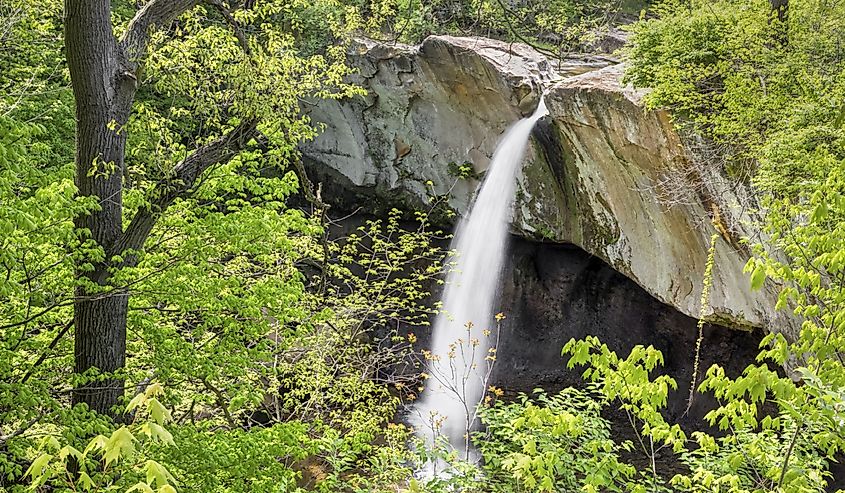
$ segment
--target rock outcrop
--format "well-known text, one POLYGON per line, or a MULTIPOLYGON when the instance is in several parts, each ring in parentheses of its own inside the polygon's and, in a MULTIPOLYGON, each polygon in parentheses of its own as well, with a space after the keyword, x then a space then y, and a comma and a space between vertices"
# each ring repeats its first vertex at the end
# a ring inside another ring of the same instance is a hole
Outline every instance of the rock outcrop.
POLYGON ((531 239, 575 245, 598 257, 660 301, 691 317, 699 317, 703 277, 711 235, 717 233, 713 290, 703 314, 708 321, 739 328, 765 327, 770 330, 792 331, 791 320, 775 312, 772 288, 751 292, 743 270, 748 254, 726 228, 713 228, 737 206, 740 198, 728 189, 717 198, 696 192, 693 199, 668 205, 660 196, 663 177, 689 162, 690 155, 664 112, 645 110, 641 92, 622 84, 623 67, 603 59, 581 59, 564 63, 548 60, 528 46, 484 39, 432 36, 419 46, 389 45, 363 41, 351 61, 360 70, 356 81, 368 90, 368 96, 344 101, 322 101, 309 109, 312 119, 325 125, 325 132, 302 149, 306 165, 318 180, 365 204, 426 208, 431 196, 447 196, 449 205, 461 214, 467 211, 478 180, 456 178, 455 168, 469 163, 478 174, 484 173, 501 134, 511 124, 534 109, 543 90, 551 114, 537 126, 518 181, 513 220, 513 232, 531 239))

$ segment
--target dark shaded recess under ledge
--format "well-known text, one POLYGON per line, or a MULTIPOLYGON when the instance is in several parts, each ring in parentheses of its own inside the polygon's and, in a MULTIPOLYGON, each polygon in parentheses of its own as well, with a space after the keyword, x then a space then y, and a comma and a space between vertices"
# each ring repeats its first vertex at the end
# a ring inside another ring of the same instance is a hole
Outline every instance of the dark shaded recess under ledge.
MULTIPOLYGON (((615 270, 602 260, 573 245, 539 243, 512 236, 509 259, 502 281, 501 311, 505 313, 493 381, 510 395, 520 392, 530 393, 534 388, 542 388, 551 394, 569 386, 584 387, 583 367, 567 368, 568 357, 561 357, 561 349, 571 338, 580 339, 593 334, 621 357, 626 357, 635 345, 652 345, 663 353, 665 364, 656 374, 668 374, 676 380, 679 390, 670 391, 668 406, 664 415, 670 423, 678 423, 687 432, 701 430, 719 434, 718 430, 708 427, 704 415, 718 404, 710 395, 696 393, 690 413, 685 415, 695 356, 695 345, 698 333, 696 320, 657 300, 634 282, 615 270)), ((704 337, 701 345, 698 383, 712 364, 720 364, 729 376, 738 376, 756 358, 763 331, 745 332, 707 323, 703 330, 704 337)), ((608 410, 607 416, 613 423, 614 435, 619 439, 636 439, 624 413, 615 408, 608 410)), ((668 451, 658 469, 668 477, 681 470, 668 451)), ((843 487, 845 472, 841 462, 831 467, 835 479, 830 491, 843 487)))
MULTIPOLYGON (((665 364, 660 373, 667 373, 677 380, 679 389, 670 394, 668 417, 685 425, 696 425, 713 403, 704 396, 697 396, 688 417, 683 417, 695 358, 695 344, 698 334, 696 320, 657 300, 635 283, 615 270, 602 260, 574 246, 533 242, 515 237, 511 241, 510 263, 503 277, 501 309, 506 315, 500 342, 500 359, 495 374, 496 382, 510 390, 527 391, 539 386, 551 391, 582 383, 583 367, 568 370, 561 349, 568 340, 594 335, 624 358, 635 345, 652 345, 663 353, 665 364)), ((756 358, 762 333, 740 331, 717 325, 705 324, 701 351, 700 367, 702 375, 714 362, 722 365, 730 375, 737 375, 756 358)))

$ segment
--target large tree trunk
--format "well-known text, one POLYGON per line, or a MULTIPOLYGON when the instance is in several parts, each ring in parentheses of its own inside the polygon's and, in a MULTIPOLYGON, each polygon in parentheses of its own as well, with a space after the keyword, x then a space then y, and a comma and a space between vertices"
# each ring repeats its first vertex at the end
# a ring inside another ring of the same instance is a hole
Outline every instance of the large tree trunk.
MULTIPOLYGON (((137 12, 119 42, 112 31, 110 0, 65 0, 65 35, 66 53, 76 105, 76 183, 80 197, 95 197, 100 208, 75 219, 75 227, 87 231, 103 252, 102 260, 78 259, 76 277, 83 283, 77 288, 74 306, 75 350, 75 373, 82 373, 92 369, 111 374, 123 368, 125 361, 128 291, 110 284, 110 270, 134 265, 134 254, 115 265, 110 259, 129 250, 141 250, 158 218, 175 199, 190 192, 200 175, 211 165, 229 160, 257 134, 257 121, 246 120, 228 133, 202 146, 174 167, 172 181, 162 183, 149 196, 149 204, 139 209, 124 232, 122 225, 122 199, 126 134, 124 127, 129 117, 137 88, 136 69, 146 54, 150 31, 170 25, 175 18, 194 7, 200 0, 150 0, 137 12)), ((87 404, 92 410, 115 417, 121 414, 115 408, 123 395, 124 382, 118 376, 76 386, 71 402, 87 404)), ((211 2, 230 16, 220 2, 211 2)))
MULTIPOLYGON (((100 209, 76 218, 75 227, 89 231, 92 239, 108 254, 122 233, 122 179, 126 134, 119 131, 127 117, 117 112, 118 86, 123 81, 118 72, 118 44, 112 32, 110 0, 66 0, 65 37, 67 57, 76 104, 76 184, 82 197, 96 197, 100 209)), ((94 262, 94 271, 78 269, 76 278, 91 282, 93 286, 77 288, 74 310, 75 344, 75 372, 81 373, 93 368, 110 373, 123 368, 125 360, 127 298, 124 294, 108 291, 107 258, 100 262, 94 262)), ((93 410, 110 415, 122 394, 123 382, 119 379, 111 378, 82 385, 73 392, 73 403, 85 403, 93 410)), ((79 267, 89 261, 81 258, 79 267)))
POLYGON ((788 0, 770 0, 770 4, 773 17, 777 19, 779 22, 784 23, 788 20, 788 0))

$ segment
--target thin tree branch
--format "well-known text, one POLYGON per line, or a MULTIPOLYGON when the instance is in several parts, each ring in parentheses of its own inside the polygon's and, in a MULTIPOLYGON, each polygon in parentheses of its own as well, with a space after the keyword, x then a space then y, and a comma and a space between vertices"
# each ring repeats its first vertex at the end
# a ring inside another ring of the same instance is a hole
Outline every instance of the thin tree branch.
POLYGON ((516 27, 512 23, 510 17, 515 16, 503 0, 496 0, 500 7, 504 11, 503 19, 512 35, 520 41, 530 46, 542 54, 554 59, 560 60, 565 57, 560 54, 556 53, 546 49, 522 35, 516 27))
POLYGON ((169 25, 178 17, 198 4, 200 0, 152 0, 139 10, 130 22, 126 31, 120 42, 127 62, 133 71, 137 66, 138 61, 145 55, 151 32, 156 29, 169 25))
MULTIPOLYGON (((127 228, 115 244, 112 255, 122 255, 128 251, 136 251, 142 248, 159 217, 176 199, 185 195, 191 191, 198 179, 206 169, 213 165, 226 162, 231 159, 245 147, 249 141, 257 135, 257 120, 247 120, 225 135, 209 143, 202 146, 176 166, 172 177, 160 183, 153 191, 148 205, 138 210, 127 228)), ((133 254, 124 259, 124 266, 133 266, 137 259, 133 254)))
POLYGON ((44 415, 40 415, 33 418, 22 426, 17 429, 13 432, 7 435, 0 436, 0 448, 4 447, 6 443, 10 440, 19 436, 25 432, 39 421, 44 415))
POLYGON ((33 374, 37 367, 41 365, 46 358, 50 351, 52 351, 73 325, 73 321, 71 320, 59 331, 45 350, 43 350, 39 357, 22 378, 20 382, 25 384, 33 374))
POLYGON ((237 428, 237 424, 228 409, 225 396, 221 390, 210 383, 207 378, 202 378, 201 381, 205 387, 215 395, 217 405, 219 406, 223 413, 225 418, 231 429, 237 428))
POLYGON ((784 457, 783 463, 781 467, 781 473, 777 485, 779 490, 782 487, 785 479, 785 476, 789 466, 789 462, 795 446, 800 436, 804 424, 802 421, 796 428, 788 448, 784 457))
POLYGON ((324 202, 321 197, 322 187, 320 182, 315 189, 306 172, 303 162, 299 159, 294 159, 294 166, 305 196, 308 201, 320 212, 320 220, 323 231, 320 240, 323 256, 321 271, 321 279, 319 289, 319 293, 324 293, 326 288, 328 277, 328 270, 325 266, 329 263, 330 251, 328 243, 328 212, 330 205, 324 202))
POLYGON ((32 321, 40 317, 57 308, 72 305, 74 301, 69 301, 65 300, 51 305, 44 309, 22 320, 1 326, 0 325, 0 330, 3 330, 17 327, 23 325, 27 324, 32 321))
POLYGON ((220 0, 204 0, 209 4, 219 11, 226 21, 232 28, 234 34, 238 40, 242 48, 247 55, 251 54, 248 41, 244 33, 239 24, 232 14, 220 0))

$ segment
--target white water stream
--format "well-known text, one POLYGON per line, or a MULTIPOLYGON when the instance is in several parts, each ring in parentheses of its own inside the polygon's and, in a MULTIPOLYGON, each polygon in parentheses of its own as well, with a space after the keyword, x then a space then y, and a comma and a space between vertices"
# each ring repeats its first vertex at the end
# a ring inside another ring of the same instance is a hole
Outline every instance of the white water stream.
POLYGON ((509 220, 515 189, 516 175, 525 153, 531 131, 537 121, 548 113, 542 97, 534 114, 514 124, 504 135, 495 151, 481 188, 468 216, 459 223, 450 248, 456 252, 443 295, 441 312, 435 320, 426 387, 414 409, 416 433, 431 446, 438 433, 467 459, 472 454, 467 435, 475 427, 476 408, 483 398, 491 361, 487 360, 496 330, 497 295, 507 246, 509 220))

